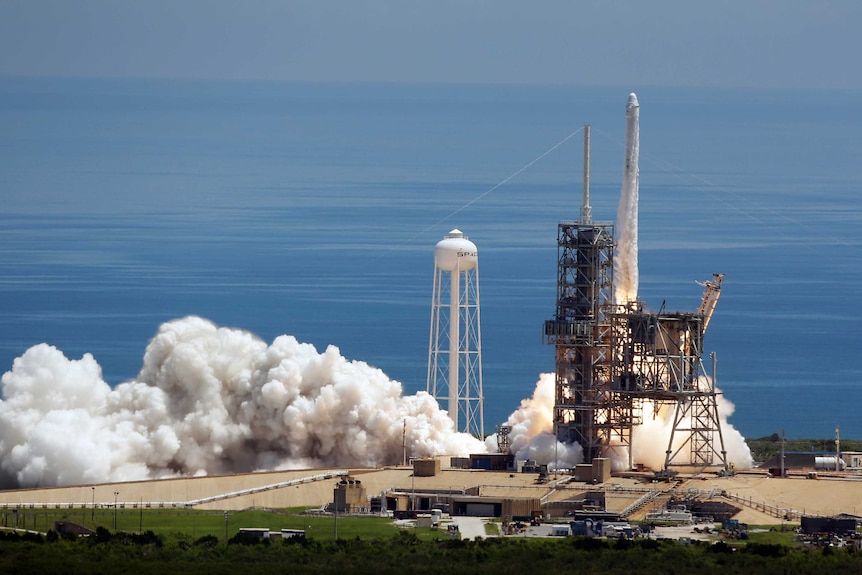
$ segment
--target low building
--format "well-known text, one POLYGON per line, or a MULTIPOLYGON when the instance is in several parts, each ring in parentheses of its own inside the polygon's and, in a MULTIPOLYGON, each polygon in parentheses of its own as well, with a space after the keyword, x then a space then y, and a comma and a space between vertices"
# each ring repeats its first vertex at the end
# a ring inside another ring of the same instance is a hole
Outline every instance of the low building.
POLYGON ((370 503, 364 487, 360 481, 347 476, 336 484, 333 494, 333 503, 335 511, 339 513, 360 513, 367 512, 370 508, 370 503))
POLYGON ((439 459, 433 458, 428 458, 426 459, 417 459, 413 461, 413 474, 417 477, 432 477, 438 475, 441 470, 441 463, 439 459))
POLYGON ((491 454, 470 454, 470 468, 492 471, 506 471, 514 468, 514 455, 507 453, 495 453, 491 454))
POLYGON ((491 497, 467 495, 451 496, 450 515, 457 516, 500 517, 531 516, 535 512, 541 513, 541 500, 537 498, 523 498, 491 497))
POLYGON ((270 538, 270 532, 269 528, 240 528, 238 533, 242 536, 253 537, 261 540, 270 538))
POLYGON ((806 534, 831 533, 837 534, 850 533, 855 533, 858 520, 856 517, 844 516, 833 517, 801 516, 801 531, 806 534))
POLYGON ((845 451, 841 453, 844 460, 848 469, 862 469, 862 452, 851 452, 845 451))

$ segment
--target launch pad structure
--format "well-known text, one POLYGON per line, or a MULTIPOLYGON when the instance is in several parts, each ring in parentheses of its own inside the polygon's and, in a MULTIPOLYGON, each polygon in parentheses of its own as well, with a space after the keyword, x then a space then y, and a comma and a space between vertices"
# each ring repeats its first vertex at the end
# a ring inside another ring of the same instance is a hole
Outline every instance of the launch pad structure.
POLYGON ((698 312, 648 312, 643 301, 616 303, 614 299, 614 255, 616 246, 613 223, 592 222, 589 200, 589 126, 585 126, 584 201, 581 220, 560 222, 558 226, 557 298, 554 318, 543 323, 543 340, 555 348, 555 381, 554 432, 560 442, 581 444, 585 463, 599 457, 611 457, 618 461, 628 460, 629 469, 633 469, 633 430, 661 410, 674 409, 673 422, 664 464, 664 472, 675 466, 702 469, 719 466, 727 471, 727 458, 721 429, 714 378, 707 375, 702 362, 704 335, 719 295, 724 274, 715 274, 712 280, 702 284, 706 289, 698 312))

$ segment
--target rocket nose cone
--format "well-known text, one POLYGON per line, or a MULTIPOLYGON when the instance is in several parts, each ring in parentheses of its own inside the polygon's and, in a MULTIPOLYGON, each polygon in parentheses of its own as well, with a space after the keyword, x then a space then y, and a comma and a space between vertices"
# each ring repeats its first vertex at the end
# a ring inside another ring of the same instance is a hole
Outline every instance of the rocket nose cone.
POLYGON ((639 105, 637 97, 635 93, 630 93, 627 103, 627 108, 638 107, 639 107, 639 105))

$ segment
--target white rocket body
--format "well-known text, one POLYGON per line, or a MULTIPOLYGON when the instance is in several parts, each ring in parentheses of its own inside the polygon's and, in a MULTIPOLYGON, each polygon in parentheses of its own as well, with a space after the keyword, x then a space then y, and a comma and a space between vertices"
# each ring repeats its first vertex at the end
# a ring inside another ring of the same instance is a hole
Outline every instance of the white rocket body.
POLYGON ((621 193, 617 216, 618 239, 615 260, 615 302, 621 304, 636 300, 638 291, 638 209, 639 175, 638 159, 639 155, 639 104, 635 93, 630 93, 626 108, 626 133, 625 156, 621 193))

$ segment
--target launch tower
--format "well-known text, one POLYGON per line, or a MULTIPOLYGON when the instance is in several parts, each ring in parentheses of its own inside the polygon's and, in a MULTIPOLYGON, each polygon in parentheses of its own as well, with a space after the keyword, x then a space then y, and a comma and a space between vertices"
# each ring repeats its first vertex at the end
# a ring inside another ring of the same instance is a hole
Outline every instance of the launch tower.
MULTIPOLYGON (((583 449, 585 463, 595 458, 612 456, 617 461, 628 459, 629 468, 633 467, 632 437, 635 427, 642 423, 647 403, 655 415, 673 409, 673 421, 663 469, 675 465, 703 468, 716 465, 727 466, 713 377, 707 376, 702 361, 704 335, 719 295, 724 274, 716 274, 711 282, 706 282, 702 305, 696 313, 666 312, 663 305, 659 313, 647 312, 636 294, 636 250, 623 267, 627 272, 625 297, 615 300, 614 261, 616 249, 613 224, 593 222, 589 202, 589 125, 584 128, 584 198, 580 221, 562 221, 558 226, 557 300, 554 318, 544 322, 543 341, 555 347, 555 378, 554 432, 559 442, 577 442, 583 449), (714 447, 717 434, 721 449, 714 447)), ((629 96, 625 180, 637 184, 637 98, 629 96)), ((636 240, 636 193, 634 202, 626 211, 634 214, 625 231, 636 240)))
POLYGON ((585 126, 584 199, 581 219, 577 221, 564 221, 558 224, 557 304, 554 318, 544 323, 544 342, 555 346, 556 375, 554 416, 554 431, 558 440, 565 443, 577 442, 584 450, 585 461, 602 456, 611 444, 612 438, 631 437, 631 409, 625 398, 615 396, 611 387, 612 375, 613 314, 614 228, 612 223, 592 222, 589 200, 589 126, 585 126))
POLYGON ((469 433, 484 439, 484 418, 483 401, 479 288, 478 253, 476 246, 459 229, 454 229, 436 245, 434 255, 435 262, 430 329, 427 392, 439 402, 446 402, 447 409, 457 431, 469 433))

